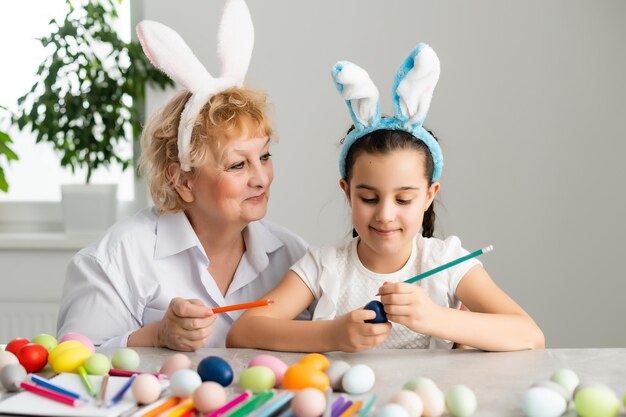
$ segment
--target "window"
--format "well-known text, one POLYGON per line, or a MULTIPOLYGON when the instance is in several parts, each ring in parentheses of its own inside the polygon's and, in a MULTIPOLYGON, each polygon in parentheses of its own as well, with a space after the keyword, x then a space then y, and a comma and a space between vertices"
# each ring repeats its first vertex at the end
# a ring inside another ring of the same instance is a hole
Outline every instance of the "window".
MULTIPOLYGON (((48 32, 48 22, 54 18, 62 20, 67 10, 67 6, 64 0, 19 0, 0 4, 0 38, 2 42, 3 63, 0 67, 0 104, 12 110, 16 108, 17 99, 29 90, 33 83, 38 66, 47 55, 46 51, 37 39, 48 32)), ((9 133, 14 142, 12 147, 20 158, 4 168, 9 186, 9 193, 0 192, 0 222, 10 222, 12 214, 11 205, 17 204, 22 208, 26 206, 37 211, 36 206, 50 206, 58 205, 61 197, 60 184, 83 183, 87 173, 78 171, 74 174, 68 169, 61 168, 59 158, 48 143, 35 144, 35 136, 26 131, 21 132, 16 128, 5 125, 0 127, 9 133)), ((132 167, 121 173, 121 167, 112 166, 108 172, 102 169, 95 172, 92 177, 92 183, 118 183, 118 200, 128 202, 134 200, 135 180, 132 167)), ((123 40, 130 41, 130 0, 118 4, 119 9, 118 30, 123 40)), ((128 155, 132 155, 132 143, 128 142, 124 151, 128 155)), ((40 220, 50 222, 49 218, 40 220)))

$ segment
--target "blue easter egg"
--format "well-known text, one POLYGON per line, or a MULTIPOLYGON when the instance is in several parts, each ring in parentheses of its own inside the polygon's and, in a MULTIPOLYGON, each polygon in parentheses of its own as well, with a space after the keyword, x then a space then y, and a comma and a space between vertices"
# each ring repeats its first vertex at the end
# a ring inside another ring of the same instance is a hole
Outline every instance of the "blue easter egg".
POLYGON ((372 300, 363 308, 374 311, 376 314, 376 318, 369 320, 364 321, 367 323, 384 323, 388 321, 384 310, 384 306, 381 302, 377 300, 372 300))
POLYGON ((207 356, 198 363, 197 371, 203 382, 212 381, 217 383, 225 387, 232 383, 234 374, 230 365, 222 358, 215 356, 207 356))

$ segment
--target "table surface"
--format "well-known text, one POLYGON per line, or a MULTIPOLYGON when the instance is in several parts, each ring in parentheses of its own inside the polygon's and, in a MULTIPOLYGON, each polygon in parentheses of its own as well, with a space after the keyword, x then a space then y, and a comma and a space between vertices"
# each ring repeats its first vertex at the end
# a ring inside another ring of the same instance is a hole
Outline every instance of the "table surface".
MULTIPOLYGON (((343 360, 352 365, 366 364, 374 370, 376 377, 375 387, 369 392, 359 396, 350 396, 351 399, 368 399, 373 392, 377 395, 376 406, 380 407, 411 378, 422 376, 431 378, 444 393, 450 387, 457 384, 465 384, 473 390, 477 397, 478 405, 476 416, 486 417, 523 416, 520 406, 522 395, 533 383, 548 379, 555 370, 562 368, 573 369, 583 383, 601 383, 613 389, 621 400, 626 391, 626 349, 607 348, 603 349, 553 349, 513 352, 485 352, 474 350, 459 351, 453 350, 375 350, 357 353, 332 352, 325 355, 330 361, 343 360)), ((200 360, 207 356, 218 356, 226 360, 232 367, 235 374, 233 389, 239 391, 236 381, 250 359, 262 353, 268 353, 280 358, 289 365, 297 363, 305 354, 295 353, 270 352, 250 349, 217 349, 205 348, 189 354, 195 368, 200 360)), ((164 349, 137 348, 141 358, 141 370, 158 371, 165 358, 174 352, 164 349)), ((103 350, 102 351, 111 357, 115 350, 103 350)), ((576 416, 575 412, 571 409, 565 416, 576 416)))
MULTIPOLYGON (((377 396, 376 406, 380 407, 410 379, 421 376, 431 378, 444 393, 451 385, 464 384, 474 390, 479 406, 474 416, 486 417, 523 416, 520 406, 522 395, 533 383, 548 379, 553 372, 561 368, 573 369, 583 383, 601 383, 613 389, 621 400, 626 391, 626 349, 607 348, 603 349, 550 349, 531 351, 493 353, 480 351, 432 350, 376 350, 358 353, 331 352, 325 355, 330 361, 343 360, 352 365, 366 364, 374 370, 376 377, 375 387, 369 392, 358 396, 350 395, 351 400, 360 399, 367 400, 374 392, 377 396)), ((205 348, 192 353, 186 353, 192 361, 194 368, 206 356, 219 356, 230 364, 235 374, 234 382, 230 387, 231 395, 241 391, 236 382, 250 359, 262 353, 271 354, 280 358, 289 365, 297 363, 305 354, 273 352, 249 349, 223 349, 205 348)), ((141 358, 140 371, 156 372, 167 357, 175 352, 166 349, 136 348, 141 358)), ((107 349, 98 349, 111 358, 116 349, 107 349)), ((576 416, 571 408, 565 416, 576 416)))

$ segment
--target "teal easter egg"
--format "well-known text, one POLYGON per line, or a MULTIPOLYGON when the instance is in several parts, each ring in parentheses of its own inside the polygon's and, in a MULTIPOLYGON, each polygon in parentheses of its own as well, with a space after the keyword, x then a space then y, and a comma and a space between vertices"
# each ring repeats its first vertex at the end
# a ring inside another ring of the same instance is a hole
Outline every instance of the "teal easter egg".
POLYGON ((574 401, 576 411, 580 417, 613 417, 618 414, 620 406, 618 398, 609 388, 598 386, 592 387, 594 386, 581 389, 581 390, 576 393, 574 401))
POLYGON ((130 371, 134 371, 138 369, 140 361, 139 355, 135 350, 128 348, 123 348, 116 351, 113 356, 111 361, 114 368, 124 370, 130 371))
POLYGON ((276 381, 276 377, 272 369, 266 366, 254 366, 244 370, 239 377, 239 384, 242 389, 246 390, 250 390, 255 394, 263 391, 272 389, 274 386, 276 381))
POLYGON ((529 389, 523 394, 521 405, 522 410, 527 417, 557 417, 562 415, 567 409, 567 401, 560 393, 553 389, 541 386, 536 386, 529 389))
POLYGON ((107 375, 111 367, 111 364, 107 356, 101 353, 95 353, 88 358, 83 365, 88 374, 93 375, 107 375))
POLYGON ((556 371, 551 375, 550 380, 558 384, 564 388, 567 392, 569 396, 569 399, 572 399, 575 388, 580 384, 580 380, 576 373, 570 369, 563 368, 556 371))

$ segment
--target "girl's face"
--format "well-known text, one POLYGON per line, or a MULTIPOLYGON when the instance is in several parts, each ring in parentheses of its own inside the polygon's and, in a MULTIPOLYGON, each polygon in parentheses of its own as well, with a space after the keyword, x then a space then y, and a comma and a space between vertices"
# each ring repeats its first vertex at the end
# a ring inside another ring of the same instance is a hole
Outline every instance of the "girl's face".
POLYGON ((221 154, 217 160, 210 159, 207 163, 197 168, 198 172, 197 178, 189 181, 184 186, 177 189, 182 198, 192 204, 187 210, 195 229, 202 222, 222 227, 231 224, 246 225, 250 222, 263 218, 266 213, 270 187, 273 177, 273 168, 269 149, 271 140, 267 137, 251 137, 245 132, 242 136, 225 141, 221 154))
POLYGON ((361 239, 359 246, 359 255, 363 263, 370 268, 374 265, 393 265, 392 270, 386 271, 380 270, 375 272, 393 272, 402 267, 410 255, 412 248, 412 239, 420 230, 425 212, 433 201, 440 186, 438 182, 429 185, 425 174, 424 165, 425 155, 417 150, 397 150, 387 154, 376 154, 362 153, 355 159, 350 184, 341 179, 340 186, 345 192, 352 209, 352 222, 361 239))

